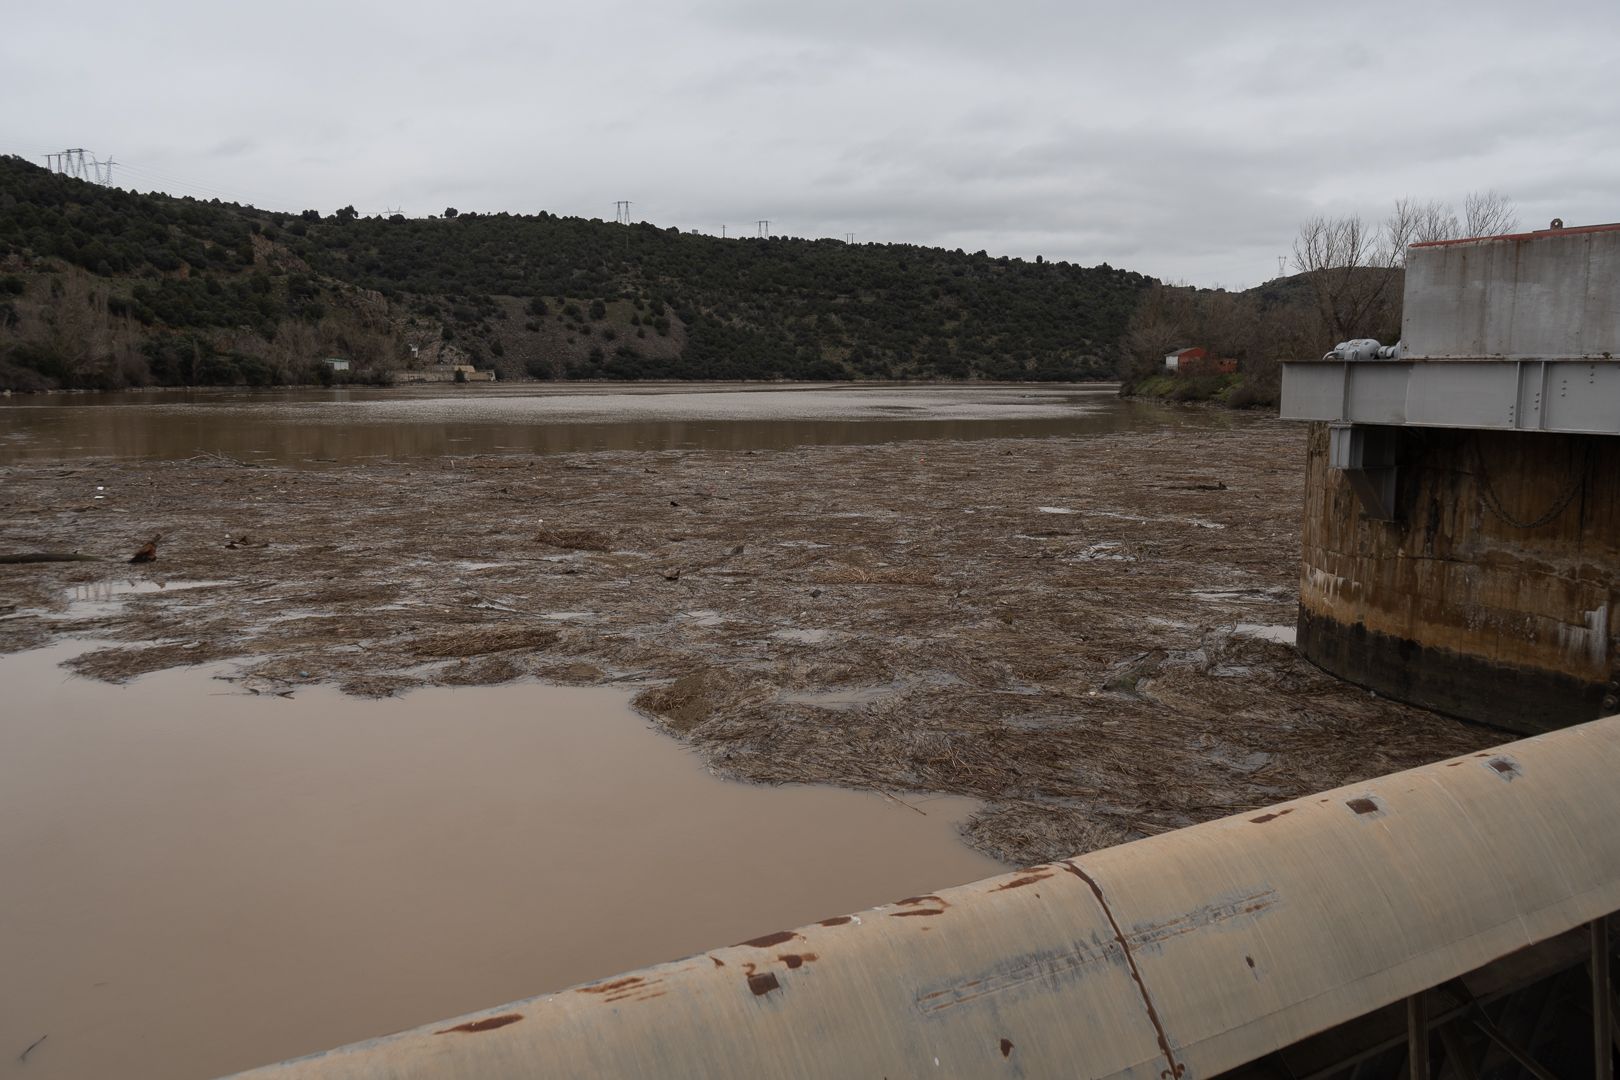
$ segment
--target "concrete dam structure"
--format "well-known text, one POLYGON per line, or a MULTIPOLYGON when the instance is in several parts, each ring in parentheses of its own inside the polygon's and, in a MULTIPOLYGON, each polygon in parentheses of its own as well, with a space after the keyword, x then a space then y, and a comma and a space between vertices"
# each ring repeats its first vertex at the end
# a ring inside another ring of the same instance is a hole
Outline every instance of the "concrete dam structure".
POLYGON ((1310 421, 1298 640, 1301 652, 1326 671, 1392 698, 1525 734, 1585 721, 1620 709, 1620 262, 1620 224, 1414 245, 1408 251, 1402 345, 1393 349, 1353 341, 1321 360, 1285 364, 1282 416, 1310 421))

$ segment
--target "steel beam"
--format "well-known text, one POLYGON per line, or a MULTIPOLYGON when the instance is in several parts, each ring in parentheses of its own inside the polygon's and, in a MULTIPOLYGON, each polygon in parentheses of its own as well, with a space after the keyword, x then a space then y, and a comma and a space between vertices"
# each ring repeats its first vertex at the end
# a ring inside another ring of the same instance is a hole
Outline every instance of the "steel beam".
POLYGON ((1283 418, 1358 424, 1620 435, 1620 359, 1608 357, 1445 360, 1293 361, 1284 363, 1281 414, 1283 418))
POLYGON ((1407 1051, 1410 1080, 1430 1080, 1429 1024, 1425 991, 1409 996, 1406 1000, 1407 1024, 1407 1051))
POLYGON ((1607 918, 1597 918, 1589 924, 1590 946, 1591 950, 1590 965, 1592 989, 1594 1067, 1594 1080, 1613 1080, 1613 998, 1610 975, 1610 954, 1607 918))
POLYGON ((1478 1080, 1479 1074, 1466 1040, 1461 1022, 1453 1019, 1437 1028, 1445 1050, 1446 1060, 1459 1080, 1478 1080))

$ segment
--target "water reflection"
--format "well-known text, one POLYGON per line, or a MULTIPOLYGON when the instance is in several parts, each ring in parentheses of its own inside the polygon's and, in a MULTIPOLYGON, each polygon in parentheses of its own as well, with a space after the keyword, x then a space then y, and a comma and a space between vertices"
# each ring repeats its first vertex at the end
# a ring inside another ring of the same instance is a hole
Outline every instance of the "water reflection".
POLYGON ((998 387, 787 389, 690 387, 530 388, 286 391, 251 394, 189 391, 48 396, 10 400, 0 408, 0 464, 29 460, 98 457, 173 459, 216 453, 243 460, 312 466, 363 461, 499 453, 552 453, 595 450, 780 449, 797 446, 1088 434, 1190 424, 1205 426, 1232 422, 1228 416, 1118 400, 1109 390, 1081 387, 998 387))

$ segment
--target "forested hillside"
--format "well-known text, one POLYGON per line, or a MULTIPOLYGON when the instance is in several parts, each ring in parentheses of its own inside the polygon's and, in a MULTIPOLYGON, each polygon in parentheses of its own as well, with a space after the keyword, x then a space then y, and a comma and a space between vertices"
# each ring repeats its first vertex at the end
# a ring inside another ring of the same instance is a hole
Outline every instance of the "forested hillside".
POLYGON ((48 173, 18 158, 0 158, 0 386, 18 389, 223 384, 271 385, 332 379, 325 357, 350 359, 354 378, 386 382, 402 371, 451 362, 493 367, 503 378, 837 379, 962 378, 1059 380, 1113 375, 1123 361, 1122 338, 1151 279, 1132 272, 917 247, 775 237, 725 240, 642 224, 628 226, 552 215, 446 213, 426 219, 361 217, 349 207, 324 216, 126 192, 48 173))

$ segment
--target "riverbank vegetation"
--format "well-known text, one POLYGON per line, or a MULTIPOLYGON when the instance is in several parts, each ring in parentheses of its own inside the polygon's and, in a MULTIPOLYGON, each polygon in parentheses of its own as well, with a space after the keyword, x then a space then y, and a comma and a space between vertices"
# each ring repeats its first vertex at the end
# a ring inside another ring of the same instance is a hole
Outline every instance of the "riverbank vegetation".
POLYGON ((1318 357, 1340 341, 1367 336, 1388 344, 1400 340, 1405 258, 1410 244, 1513 232, 1519 222, 1511 200, 1496 191, 1468 194, 1461 211, 1441 201, 1398 200, 1383 221, 1368 221, 1356 215, 1316 216, 1301 224, 1290 261, 1296 273, 1239 293, 1156 284, 1143 292, 1123 342, 1128 361, 1123 373, 1121 395, 1176 401, 1206 401, 1240 408, 1277 406, 1280 395, 1279 359, 1318 357), (1235 359, 1238 371, 1227 375, 1204 373, 1179 374, 1166 370, 1164 356, 1187 344, 1201 346, 1213 357, 1235 359))
POLYGON ((131 193, 49 173, 18 158, 0 159, 0 385, 15 389, 219 384, 272 385, 344 378, 384 381, 413 368, 468 362, 510 379, 943 379, 1070 380, 1113 376, 1123 365, 1122 337, 1150 278, 1128 271, 905 245, 773 237, 724 240, 641 223, 628 226, 561 216, 445 212, 428 218, 364 217, 354 211, 285 213, 220 202, 131 193), (349 372, 334 375, 328 359, 349 360, 349 372))
POLYGON ((1276 280, 1254 289, 1238 292, 1158 285, 1146 290, 1132 318, 1123 344, 1129 357, 1121 382, 1121 395, 1185 402, 1207 401, 1239 408, 1276 406, 1280 393, 1280 358, 1321 355, 1324 332, 1311 310, 1307 286, 1299 277, 1276 280), (1236 360, 1238 371, 1232 374, 1177 373, 1166 370, 1164 356, 1191 343, 1205 348, 1211 357, 1236 360))
POLYGON ((560 216, 446 211, 424 218, 361 216, 351 205, 325 215, 130 192, 57 175, 13 157, 0 159, 0 388, 23 390, 195 385, 266 386, 341 381, 387 383, 419 369, 469 363, 505 379, 914 380, 1124 380, 1121 393, 1240 406, 1275 405, 1279 358, 1318 355, 1351 332, 1393 341, 1399 334, 1402 263, 1407 242, 1512 228, 1512 204, 1494 193, 1470 196, 1461 218, 1444 204, 1401 201, 1387 221, 1371 225, 1353 217, 1313 219, 1302 226, 1294 250, 1294 274, 1239 293, 1168 285, 1131 271, 899 244, 858 244, 777 236, 726 240, 642 223, 627 225, 560 216), (1238 362, 1235 376, 1166 376, 1163 355, 1190 344, 1238 362))

